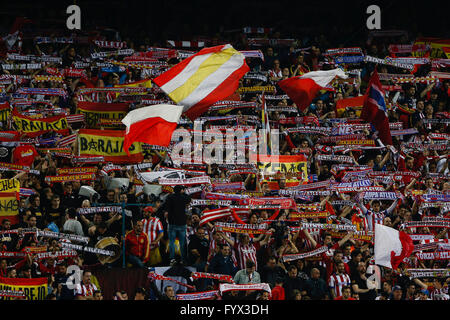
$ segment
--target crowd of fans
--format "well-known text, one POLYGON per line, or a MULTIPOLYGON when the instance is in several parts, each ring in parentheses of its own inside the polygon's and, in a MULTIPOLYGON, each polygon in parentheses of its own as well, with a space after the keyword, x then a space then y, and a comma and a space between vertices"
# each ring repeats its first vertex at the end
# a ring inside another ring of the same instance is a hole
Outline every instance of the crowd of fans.
MULTIPOLYGON (((363 95, 376 64, 364 61, 341 66, 352 75, 348 80, 334 82, 332 88, 322 91, 305 111, 300 111, 278 86, 278 81, 310 72, 335 68, 335 61, 325 50, 339 47, 322 39, 305 38, 282 42, 283 36, 271 30, 261 34, 240 32, 229 39, 236 50, 261 50, 263 57, 253 56, 246 59, 253 76, 241 79, 240 87, 273 86, 275 90, 265 93, 271 128, 280 129, 280 155, 304 155, 307 163, 307 177, 298 172, 265 173, 260 171, 242 170, 242 174, 229 174, 236 167, 205 163, 201 166, 177 165, 165 149, 146 149, 142 164, 150 164, 142 169, 125 162, 111 170, 111 164, 104 162, 81 164, 55 150, 62 136, 52 130, 38 137, 1 138, 1 162, 19 165, 19 169, 1 165, 1 179, 18 179, 21 188, 17 224, 11 219, 2 219, 0 238, 1 252, 26 252, 24 257, 0 258, 0 276, 8 278, 28 278, 49 277, 47 299, 102 299, 102 288, 93 274, 101 268, 144 268, 152 272, 163 266, 171 267, 163 276, 182 277, 189 293, 217 291, 223 279, 192 278, 192 272, 230 276, 235 284, 267 283, 272 290, 228 291, 212 295, 212 299, 306 300, 449 300, 449 259, 418 259, 415 252, 403 261, 397 270, 381 267, 379 288, 372 287, 367 280, 375 272, 373 235, 374 224, 378 223, 413 234, 431 235, 432 242, 423 252, 448 250, 448 228, 432 227, 407 228, 408 222, 435 217, 447 222, 449 209, 448 127, 450 96, 449 77, 400 84, 384 79, 389 122, 402 125, 391 130, 417 129, 417 131, 393 136, 393 149, 379 142, 372 127, 352 128, 347 134, 374 141, 375 145, 340 148, 334 133, 320 134, 313 129, 360 124, 358 106, 346 108, 339 116, 336 106, 340 100, 363 95), (200 205, 192 205, 192 200, 204 198, 207 192, 218 191, 224 200, 234 194, 258 198, 287 197, 281 190, 294 190, 297 185, 315 184, 329 180, 337 183, 359 181, 358 174, 347 178, 346 173, 365 170, 361 180, 368 178, 373 186, 380 186, 384 191, 397 193, 397 199, 364 199, 364 192, 331 190, 328 184, 314 189, 318 193, 295 197, 296 208, 248 208, 239 214, 244 223, 267 226, 266 233, 224 232, 214 226, 218 222, 237 222, 233 215, 203 223, 203 212, 224 207, 213 200, 200 205), (53 238, 24 230, 43 230, 89 238, 85 247, 95 248, 102 239, 109 238, 119 248, 125 248, 125 257, 106 261, 101 254, 80 249, 75 256, 50 256, 40 260, 31 248, 36 247, 55 254, 65 249, 70 237, 53 238), (211 178, 212 185, 202 185, 203 192, 190 192, 191 186, 163 186, 162 192, 146 193, 141 173, 184 168, 185 178, 202 171, 211 178), (58 169, 97 166, 96 179, 88 181, 49 182, 46 176, 57 176, 58 169), (302 223, 321 223, 333 225, 355 225, 358 231, 333 232, 328 229, 302 228, 302 223), (79 266, 83 272, 80 284, 70 290, 66 284, 71 264, 79 266), (311 251, 326 245, 328 250, 313 256, 291 260, 283 257, 311 251), (342 164, 338 157, 330 161, 316 160, 319 154, 351 156, 352 164, 342 164), (327 216, 295 219, 292 215, 296 211, 328 212, 327 216), (416 276, 407 269, 440 270, 437 275, 416 276), (126 178, 130 182, 124 186, 109 187, 111 178, 126 178), (445 200, 434 206, 425 205, 429 195, 438 195, 445 200), (213 185, 240 183, 245 187, 215 190, 213 185), (263 36, 274 41, 258 45, 248 39, 263 36), (111 207, 115 204, 120 210, 101 211, 80 209, 111 207), (96 192, 87 195, 81 192, 83 186, 89 186, 96 192), (288 129, 306 125, 303 132, 288 129)), ((120 48, 134 50, 129 54, 93 59, 91 53, 114 51, 118 48, 101 48, 90 39, 86 42, 61 43, 25 37, 5 46, 1 63, 1 101, 23 114, 36 118, 77 114, 80 100, 106 104, 123 102, 123 95, 101 89, 153 78, 201 48, 171 47, 167 44, 125 42, 120 48), (35 57, 25 63, 38 62, 41 57, 61 58, 60 62, 49 62, 36 69, 12 69, 4 65, 22 63, 11 59, 11 54, 35 57), (158 67, 151 69, 142 67, 147 61, 136 59, 142 66, 132 65, 123 58, 128 56, 145 57, 148 52, 169 52, 154 47, 165 47, 176 53, 164 55, 153 61, 158 67), (66 95, 20 94, 22 88, 63 88, 66 95), (81 72, 63 74, 62 80, 46 81, 38 76, 56 76, 69 67, 81 72)), ((239 90, 229 100, 255 103, 256 107, 220 109, 203 114, 203 127, 245 125, 261 127, 261 91, 239 90)), ((116 291, 115 300, 176 299, 185 287, 168 285, 158 288, 151 277, 148 284, 131 292, 116 291)), ((378 58, 389 56, 388 45, 411 43, 415 40, 395 35, 371 39, 360 47, 363 54, 378 58)), ((407 77, 411 70, 379 64, 378 74, 395 74, 407 77)), ((168 97, 154 85, 142 96, 157 101, 169 101, 168 97)), ((227 42, 229 34, 203 40, 208 47, 227 42)), ((423 78, 433 69, 431 63, 419 66, 414 75, 423 78)), ((69 122, 70 136, 88 125, 83 121, 69 122)), ((9 117, 2 120, 4 133, 14 131, 10 112, 9 117)), ((144 105, 136 94, 129 106, 130 110, 144 105)), ((178 126, 192 130, 193 123, 185 118, 178 126)), ((78 145, 75 139, 67 146, 76 157, 78 145)), ((102 38, 98 35, 100 41, 120 43, 120 39, 102 38)), ((415 245, 422 245, 431 238, 415 240, 415 245)), ((448 64, 433 71, 448 72, 448 64)))

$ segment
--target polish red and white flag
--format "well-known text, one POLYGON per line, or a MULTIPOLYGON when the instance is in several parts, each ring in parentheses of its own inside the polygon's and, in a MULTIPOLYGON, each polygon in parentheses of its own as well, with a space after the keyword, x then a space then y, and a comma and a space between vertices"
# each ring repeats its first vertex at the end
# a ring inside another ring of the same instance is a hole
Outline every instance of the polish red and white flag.
POLYGON ((126 127, 124 142, 124 149, 127 153, 130 146, 135 142, 141 142, 153 145, 165 146, 166 148, 170 143, 173 132, 176 128, 182 112, 183 106, 163 104, 139 108, 131 111, 122 120, 122 122, 126 127))
POLYGON ((293 100, 299 109, 304 110, 309 106, 320 90, 329 89, 327 87, 332 80, 337 76, 343 79, 349 78, 344 71, 338 68, 325 71, 317 71, 309 72, 301 76, 292 77, 278 82, 278 84, 283 91, 293 100))
POLYGON ((410 256, 414 248, 414 244, 410 236, 404 232, 379 224, 375 224, 375 242, 374 247, 375 255, 374 253, 375 264, 384 266, 396 270, 405 257, 406 258, 410 256))

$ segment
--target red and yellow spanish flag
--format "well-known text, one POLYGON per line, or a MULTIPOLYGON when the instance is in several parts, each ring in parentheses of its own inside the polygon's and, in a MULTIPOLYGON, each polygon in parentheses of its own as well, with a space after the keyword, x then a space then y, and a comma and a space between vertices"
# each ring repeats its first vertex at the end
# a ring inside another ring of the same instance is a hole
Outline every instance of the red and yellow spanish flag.
POLYGON ((134 142, 129 149, 129 157, 124 149, 124 141, 125 131, 119 130, 104 130, 84 129, 80 129, 78 133, 78 140, 79 156, 103 156, 106 162, 111 162, 119 164, 122 163, 140 163, 144 159, 140 142, 134 142))
MULTIPOLYGON (((414 45, 422 44, 426 44, 430 45, 431 49, 431 52, 430 57, 433 58, 443 58, 443 55, 450 59, 450 39, 446 39, 427 37, 421 37, 423 38, 418 38, 414 43, 414 45)), ((421 52, 413 52, 412 55, 415 56, 421 56, 424 54, 421 52)))
MULTIPOLYGON (((0 290, 5 291, 11 291, 24 294, 26 300, 44 300, 47 294, 48 290, 47 285, 49 280, 45 277, 37 278, 6 278, 0 277, 0 290)), ((12 299, 9 297, 5 297, 2 299, 8 300, 12 299)))
POLYGON ((359 97, 355 97, 338 100, 336 104, 336 116, 339 117, 343 117, 344 112, 348 109, 353 109, 355 112, 357 117, 359 117, 364 103, 364 96, 357 96, 359 97))

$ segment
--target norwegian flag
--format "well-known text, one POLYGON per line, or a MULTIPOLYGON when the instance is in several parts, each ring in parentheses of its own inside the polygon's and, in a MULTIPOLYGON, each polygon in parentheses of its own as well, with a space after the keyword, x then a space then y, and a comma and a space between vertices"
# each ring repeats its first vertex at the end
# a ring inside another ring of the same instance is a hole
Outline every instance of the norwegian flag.
POLYGON ((36 193, 34 190, 26 188, 20 188, 19 196, 20 195, 22 197, 27 197, 32 195, 36 193))
POLYGON ((360 118, 372 124, 378 132, 378 136, 383 143, 387 145, 393 145, 392 138, 390 131, 389 120, 387 114, 386 104, 384 98, 384 93, 382 90, 382 86, 380 82, 377 70, 375 69, 369 82, 369 85, 365 97, 362 111, 361 112, 360 118))

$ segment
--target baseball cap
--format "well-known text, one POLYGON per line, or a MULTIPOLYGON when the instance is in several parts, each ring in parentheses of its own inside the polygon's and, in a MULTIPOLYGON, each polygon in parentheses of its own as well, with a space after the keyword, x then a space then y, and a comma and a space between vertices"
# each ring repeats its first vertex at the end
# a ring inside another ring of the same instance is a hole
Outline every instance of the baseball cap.
POLYGON ((422 289, 421 292, 427 295, 429 295, 429 291, 426 289, 422 289))
POLYGON ((402 289, 399 285, 395 285, 397 286, 394 286, 393 291, 399 290, 403 290, 402 289))
POLYGON ((152 206, 148 206, 146 207, 145 207, 143 211, 146 212, 154 213, 152 212, 154 212, 154 208, 152 206))

